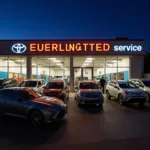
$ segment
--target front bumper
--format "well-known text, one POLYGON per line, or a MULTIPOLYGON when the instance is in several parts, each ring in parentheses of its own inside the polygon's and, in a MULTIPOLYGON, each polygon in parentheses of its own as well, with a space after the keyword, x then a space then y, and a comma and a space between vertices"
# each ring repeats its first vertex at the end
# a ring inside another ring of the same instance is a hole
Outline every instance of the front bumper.
POLYGON ((78 103, 81 104, 103 104, 104 100, 105 99, 100 97, 98 98, 87 98, 79 97, 78 99, 78 103))
POLYGON ((146 101, 146 97, 144 96, 126 96, 124 100, 125 102, 132 103, 137 103, 142 101, 146 101))

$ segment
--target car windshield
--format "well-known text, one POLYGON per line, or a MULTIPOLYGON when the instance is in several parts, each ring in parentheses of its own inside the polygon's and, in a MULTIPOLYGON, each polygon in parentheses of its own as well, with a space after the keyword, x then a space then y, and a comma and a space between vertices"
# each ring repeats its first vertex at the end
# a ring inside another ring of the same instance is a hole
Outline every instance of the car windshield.
POLYGON ((36 87, 37 85, 37 81, 24 81, 18 86, 23 87, 36 87))
POLYGON ((47 84, 46 88, 51 89, 63 89, 64 85, 63 87, 63 82, 51 82, 47 84))
POLYGON ((121 88, 138 88, 136 85, 131 82, 119 82, 120 89, 121 88))
POLYGON ((150 87, 150 80, 144 80, 146 81, 141 81, 143 82, 145 86, 150 87))
POLYGON ((20 90, 20 93, 23 98, 27 100, 29 100, 41 97, 42 96, 33 90, 31 89, 26 89, 24 90, 20 90))
POLYGON ((1 86, 4 80, 0 79, 0 84, 1 86))
POLYGON ((98 86, 94 83, 88 82, 90 83, 86 82, 82 82, 84 83, 80 83, 80 89, 98 89, 98 86))

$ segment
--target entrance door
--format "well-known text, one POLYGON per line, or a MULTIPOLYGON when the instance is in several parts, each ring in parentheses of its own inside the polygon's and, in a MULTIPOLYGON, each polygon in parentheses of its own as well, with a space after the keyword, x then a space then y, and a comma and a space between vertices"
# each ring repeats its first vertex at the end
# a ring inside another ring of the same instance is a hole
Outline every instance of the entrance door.
POLYGON ((88 81, 93 80, 93 67, 87 68, 88 67, 83 68, 82 66, 82 68, 78 67, 74 67, 74 84, 77 84, 79 82, 77 81, 90 80, 88 81))

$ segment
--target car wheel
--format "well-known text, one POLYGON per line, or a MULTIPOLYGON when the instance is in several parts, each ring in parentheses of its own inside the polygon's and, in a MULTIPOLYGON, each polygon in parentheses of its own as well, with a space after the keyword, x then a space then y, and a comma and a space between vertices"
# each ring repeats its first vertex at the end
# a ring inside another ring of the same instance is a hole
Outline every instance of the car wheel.
POLYGON ((34 110, 30 112, 29 118, 32 124, 36 125, 40 125, 44 122, 44 118, 41 112, 36 110, 34 110))
POLYGON ((109 91, 106 91, 106 98, 109 100, 111 100, 111 95, 110 97, 109 91))
POLYGON ((118 97, 118 98, 120 105, 124 105, 125 103, 123 99, 123 96, 120 94, 118 97))
POLYGON ((146 102, 150 102, 150 97, 148 93, 146 91, 146 102))
POLYGON ((145 101, 141 101, 143 102, 139 102, 139 106, 142 107, 144 107, 145 103, 145 101))

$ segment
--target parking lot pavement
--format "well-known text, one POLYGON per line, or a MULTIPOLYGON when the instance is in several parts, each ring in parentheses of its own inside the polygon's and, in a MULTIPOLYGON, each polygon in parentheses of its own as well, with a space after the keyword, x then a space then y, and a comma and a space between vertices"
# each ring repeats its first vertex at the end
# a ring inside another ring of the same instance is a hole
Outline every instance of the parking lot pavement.
POLYGON ((150 146, 149 142, 150 138, 150 129, 149 131, 150 123, 150 104, 146 104, 145 108, 140 108, 135 104, 128 105, 125 107, 120 105, 114 100, 109 101, 105 99, 104 103, 103 108, 98 108, 94 106, 89 106, 78 108, 72 92, 68 101, 68 120, 57 123, 48 124, 40 127, 31 126, 27 121, 14 118, 10 117, 2 117, 0 120, 0 150, 7 150, 11 149, 16 150, 33 149, 37 150, 56 149, 64 149, 69 150, 80 149, 93 150, 102 148, 105 149, 128 149, 128 150, 132 149, 136 146, 136 150, 150 146))

